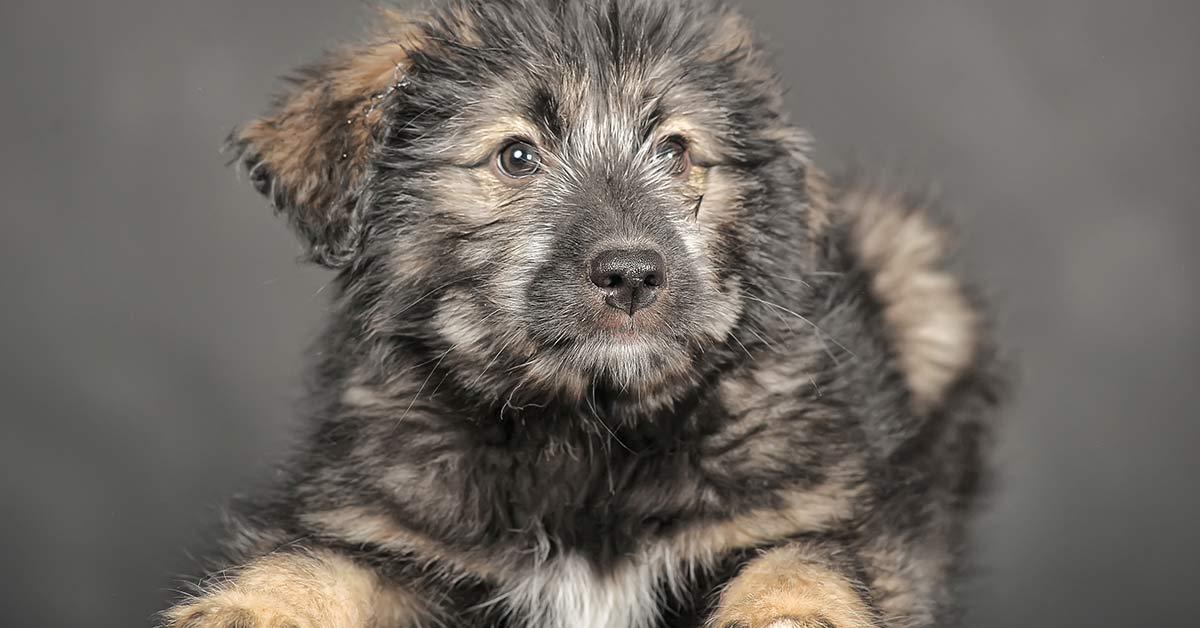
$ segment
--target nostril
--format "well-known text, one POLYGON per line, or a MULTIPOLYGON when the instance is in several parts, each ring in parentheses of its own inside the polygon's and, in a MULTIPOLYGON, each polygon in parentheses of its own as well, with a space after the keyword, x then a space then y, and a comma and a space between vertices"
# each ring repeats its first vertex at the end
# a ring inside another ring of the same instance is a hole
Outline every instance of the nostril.
POLYGON ((615 289, 620 287, 626 280, 621 273, 603 267, 599 265, 594 264, 590 276, 591 282, 598 287, 604 289, 615 289))
POLYGON ((621 275, 616 273, 610 273, 603 276, 599 285, 604 288, 612 288, 619 287, 624 281, 621 275))
POLYGON ((657 251, 645 249, 641 250, 608 250, 597 255, 591 262, 590 281, 606 293, 605 302, 615 308, 627 311, 631 314, 652 304, 655 300, 655 293, 665 282, 665 263, 663 257, 657 251))

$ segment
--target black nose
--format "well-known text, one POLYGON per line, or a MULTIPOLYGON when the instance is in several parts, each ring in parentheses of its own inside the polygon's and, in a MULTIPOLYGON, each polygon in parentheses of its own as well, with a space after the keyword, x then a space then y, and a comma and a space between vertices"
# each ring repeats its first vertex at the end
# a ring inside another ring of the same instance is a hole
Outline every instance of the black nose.
POLYGON ((636 312, 653 304, 658 295, 658 291, 665 282, 665 264, 662 256, 654 250, 609 250, 601 253, 592 260, 590 276, 591 281, 606 294, 605 301, 609 306, 626 312, 631 316, 636 312))

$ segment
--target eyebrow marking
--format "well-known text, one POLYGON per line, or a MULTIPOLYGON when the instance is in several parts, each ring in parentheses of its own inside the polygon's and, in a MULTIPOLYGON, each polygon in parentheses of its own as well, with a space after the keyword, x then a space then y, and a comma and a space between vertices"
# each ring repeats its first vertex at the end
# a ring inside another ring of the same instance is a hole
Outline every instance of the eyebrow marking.
POLYGON ((549 137, 556 138, 562 138, 565 130, 565 122, 561 113, 560 103, 547 88, 538 88, 535 92, 527 110, 530 119, 543 128, 549 137))
POLYGON ((644 120, 640 132, 640 136, 643 142, 648 141, 654 132, 663 122, 667 115, 660 98, 655 98, 653 106, 649 113, 644 120))

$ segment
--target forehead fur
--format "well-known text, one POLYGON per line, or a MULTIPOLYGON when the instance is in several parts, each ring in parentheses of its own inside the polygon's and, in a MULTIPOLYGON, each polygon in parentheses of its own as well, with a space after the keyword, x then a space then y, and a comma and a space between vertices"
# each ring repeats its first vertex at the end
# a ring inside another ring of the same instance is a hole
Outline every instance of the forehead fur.
POLYGON ((421 20, 427 27, 426 32, 444 43, 499 52, 508 49, 518 52, 532 52, 535 56, 560 55, 560 61, 578 68, 610 73, 664 57, 694 57, 698 61, 713 63, 752 52, 754 45, 750 29, 738 14, 722 3, 709 0, 452 0, 438 5, 421 20))
POLYGON ((705 136, 703 145, 736 158, 753 158, 747 136, 773 125, 781 115, 779 89, 740 16, 718 3, 671 0, 466 0, 447 5, 423 23, 423 36, 437 45, 413 56, 413 90, 424 110, 456 112, 451 120, 467 125, 475 114, 478 125, 497 126, 497 116, 518 116, 534 126, 538 137, 549 140, 613 138, 628 146, 628 139, 639 140, 657 125, 673 120, 680 131, 705 136))

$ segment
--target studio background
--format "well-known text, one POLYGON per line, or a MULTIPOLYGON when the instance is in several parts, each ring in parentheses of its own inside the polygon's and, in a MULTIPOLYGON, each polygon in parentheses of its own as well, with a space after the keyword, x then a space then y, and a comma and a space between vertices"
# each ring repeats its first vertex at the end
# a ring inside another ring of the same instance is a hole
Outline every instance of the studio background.
MULTIPOLYGON (((0 5, 0 299, 0 626, 145 627, 211 543, 221 503, 231 495, 268 480, 298 421, 306 350, 326 311, 325 272, 296 264, 299 244, 217 151, 228 130, 263 110, 282 85, 276 77, 359 33, 371 13, 364 2, 265 0, 46 2, 11 0, 0 5)), ((1092 628, 1191 624, 1199 614, 1200 438, 1200 297, 1196 241, 1200 236, 1200 4, 1186 1, 1016 0, 938 2, 748 0, 742 4, 775 49, 795 121, 813 131, 826 164, 862 163, 934 184, 963 227, 966 259, 997 300, 1006 343, 1021 364, 1020 389, 999 437, 1000 484, 977 528, 979 569, 967 599, 971 627, 1047 626, 1092 628)))

